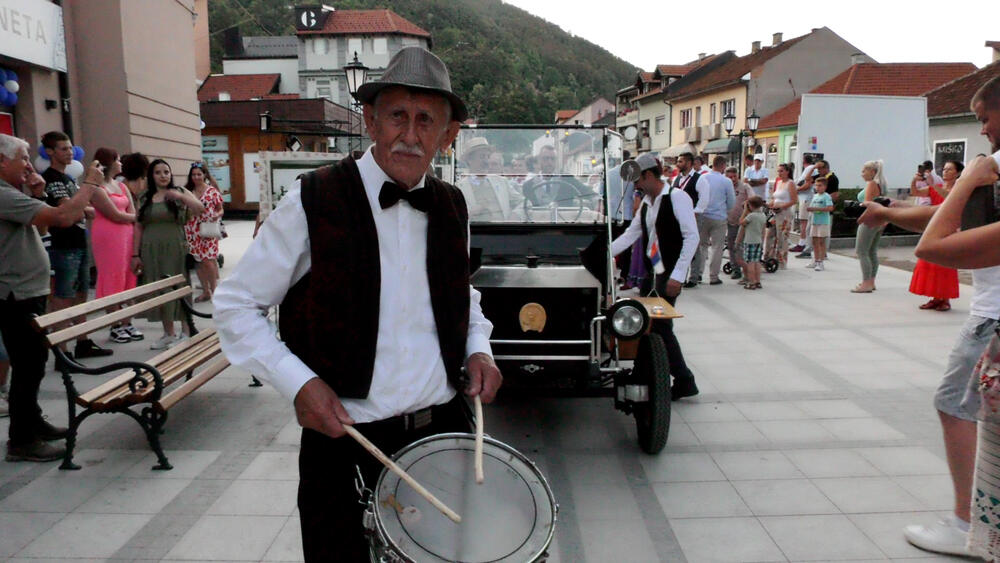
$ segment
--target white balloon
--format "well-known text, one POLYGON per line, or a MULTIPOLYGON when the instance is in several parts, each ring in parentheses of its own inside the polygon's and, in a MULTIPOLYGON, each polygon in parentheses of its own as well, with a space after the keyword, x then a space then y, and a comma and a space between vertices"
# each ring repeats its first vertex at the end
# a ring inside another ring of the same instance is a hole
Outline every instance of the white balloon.
POLYGON ((17 93, 19 90, 19 82, 12 80, 7 80, 4 84, 5 88, 12 93, 17 93))
POLYGON ((75 179, 78 179, 84 172, 84 168, 83 164, 79 161, 73 160, 71 164, 66 167, 65 172, 66 174, 75 179))
POLYGON ((36 172, 40 174, 44 172, 50 165, 50 161, 45 159, 38 155, 33 162, 33 166, 36 172))

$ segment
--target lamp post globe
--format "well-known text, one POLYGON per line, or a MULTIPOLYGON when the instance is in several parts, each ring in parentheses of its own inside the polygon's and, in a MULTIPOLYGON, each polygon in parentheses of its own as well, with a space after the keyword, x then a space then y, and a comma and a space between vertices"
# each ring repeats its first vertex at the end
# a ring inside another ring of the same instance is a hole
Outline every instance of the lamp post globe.
MULTIPOLYGON (((365 83, 369 68, 359 61, 357 53, 355 50, 353 60, 348 63, 344 68, 349 93, 352 99, 356 95, 358 88, 365 83)), ((349 112, 348 128, 349 128, 348 138, 349 140, 348 144, 351 144, 350 139, 353 134, 354 129, 352 124, 355 103, 348 104, 349 112)), ((360 145, 360 130, 358 134, 360 145)))
POLYGON ((727 135, 731 135, 735 127, 736 116, 731 113, 728 113, 722 118, 723 126, 727 133, 727 135))
POLYGON ((747 117, 747 127, 751 134, 755 133, 757 131, 760 119, 755 110, 747 117))

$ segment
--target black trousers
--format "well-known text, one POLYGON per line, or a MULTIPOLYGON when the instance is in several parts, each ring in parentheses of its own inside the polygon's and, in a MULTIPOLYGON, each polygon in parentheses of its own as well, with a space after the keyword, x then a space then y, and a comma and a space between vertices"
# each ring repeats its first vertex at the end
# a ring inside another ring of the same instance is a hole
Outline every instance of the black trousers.
MULTIPOLYGON (((360 468, 366 487, 373 490, 384 466, 350 437, 333 439, 310 429, 303 429, 299 461, 300 480, 298 497, 304 556, 306 562, 369 562, 369 553, 362 522, 364 507, 359 501, 359 495, 355 487, 356 467, 360 468)), ((469 432, 471 428, 470 418, 462 396, 458 395, 450 402, 433 408, 432 421, 427 427, 406 430, 401 417, 355 425, 356 429, 390 457, 399 450, 419 439, 432 435, 449 432, 469 432)))
MULTIPOLYGON (((631 267, 632 252, 630 248, 615 257, 621 273, 621 277, 627 281, 631 267)), ((632 220, 624 220, 620 226, 615 222, 611 224, 612 240, 616 239, 626 231, 632 220)))
MULTIPOLYGON (((694 376, 686 364, 680 345, 673 331, 672 320, 654 320, 651 331, 660 335, 664 342, 668 357, 670 372, 674 379, 683 379, 694 380, 694 376)), ((673 306, 679 296, 667 297, 666 288, 669 275, 665 274, 655 274, 655 287, 657 295, 665 299, 673 306)), ((644 279, 640 292, 643 296, 649 296, 652 292, 654 285, 651 280, 652 275, 644 279)))
POLYGON ((45 314, 46 296, 16 300, 12 293, 6 300, 0 300, 0 332, 10 359, 11 373, 8 398, 10 419, 9 438, 12 445, 24 445, 33 441, 36 435, 38 424, 43 421, 38 400, 40 384, 45 373, 45 367, 48 356, 48 350, 43 336, 30 325, 34 315, 45 314))

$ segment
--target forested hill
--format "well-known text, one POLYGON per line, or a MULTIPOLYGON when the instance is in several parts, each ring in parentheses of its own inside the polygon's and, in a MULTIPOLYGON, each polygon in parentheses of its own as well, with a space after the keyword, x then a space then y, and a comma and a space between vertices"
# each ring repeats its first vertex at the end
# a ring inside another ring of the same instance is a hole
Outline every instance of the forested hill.
MULTIPOLYGON (((637 68, 584 39, 572 36, 553 24, 498 0, 326 0, 337 9, 364 9, 389 8, 430 32, 433 40, 433 51, 446 62, 451 73, 453 88, 467 103, 472 114, 483 123, 550 123, 558 109, 579 109, 600 95, 613 102, 615 91, 634 80, 637 68)), ((221 72, 223 29, 238 23, 243 35, 294 35, 292 2, 285 0, 213 0, 209 3, 213 71, 221 72)))

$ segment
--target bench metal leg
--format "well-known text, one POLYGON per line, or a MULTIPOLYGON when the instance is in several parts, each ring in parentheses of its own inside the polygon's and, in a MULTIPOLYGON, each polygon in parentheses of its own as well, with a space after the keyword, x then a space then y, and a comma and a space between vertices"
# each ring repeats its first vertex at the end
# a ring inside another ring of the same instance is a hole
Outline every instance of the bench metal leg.
POLYGON ((147 407, 142 410, 143 427, 146 433, 151 448, 157 456, 159 463, 151 468, 154 470, 170 470, 172 467, 169 462, 163 451, 160 443, 159 436, 162 432, 162 429, 167 417, 166 413, 159 413, 151 407, 147 407))
POLYGON ((251 383, 247 386, 250 387, 262 387, 263 385, 261 381, 255 377, 256 376, 251 375, 251 383))
POLYGON ((62 470, 77 470, 82 469, 80 465, 73 463, 73 454, 75 446, 78 428, 81 421, 91 414, 91 412, 83 412, 78 419, 76 415, 76 399, 78 395, 75 386, 71 377, 67 372, 62 372, 63 381, 67 391, 68 411, 68 417, 69 425, 66 440, 66 452, 63 460, 59 468, 62 470))

